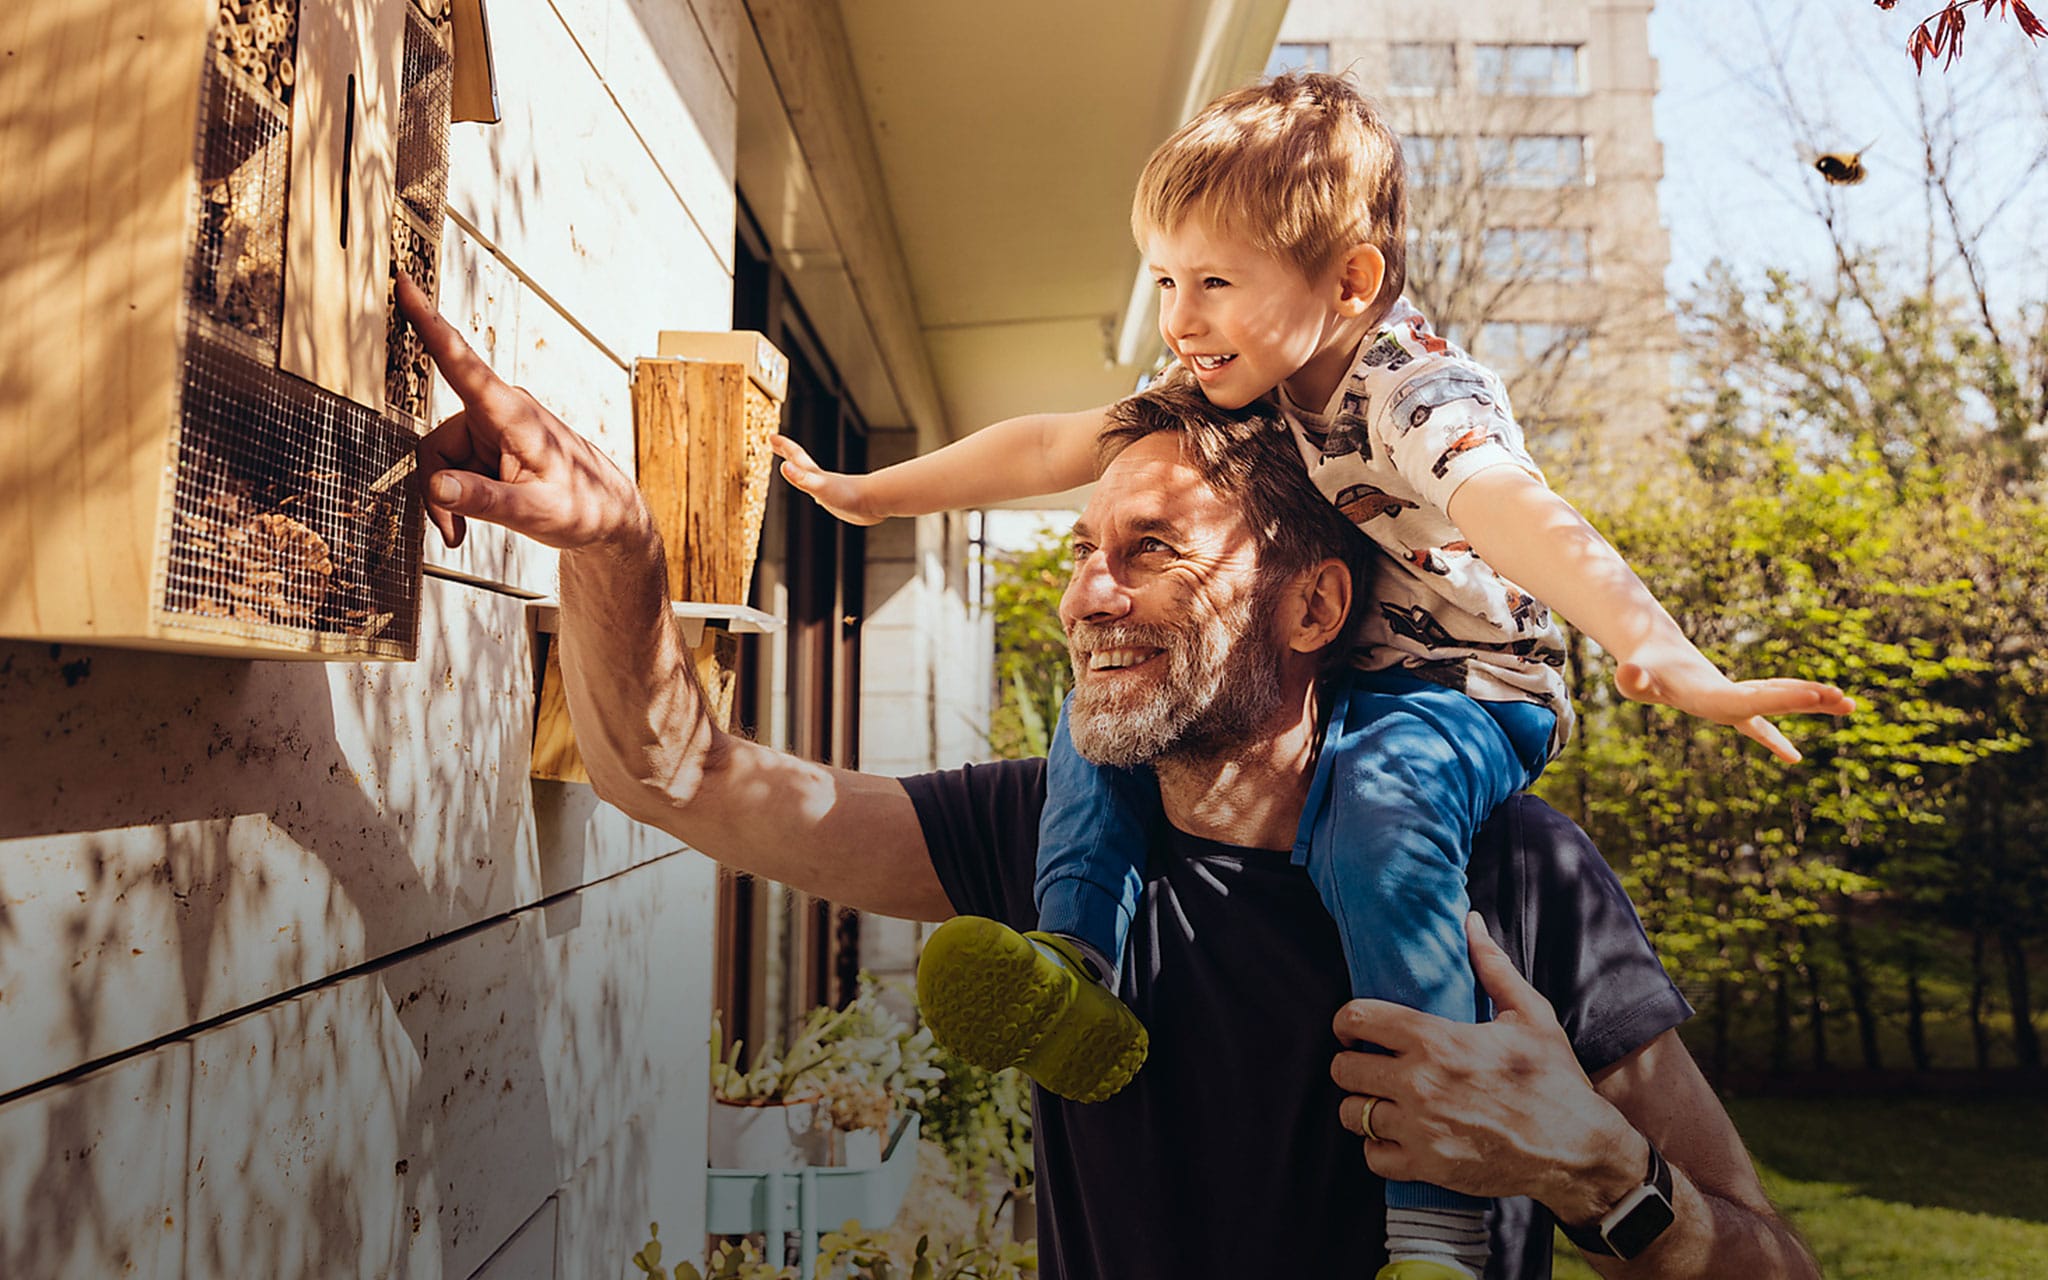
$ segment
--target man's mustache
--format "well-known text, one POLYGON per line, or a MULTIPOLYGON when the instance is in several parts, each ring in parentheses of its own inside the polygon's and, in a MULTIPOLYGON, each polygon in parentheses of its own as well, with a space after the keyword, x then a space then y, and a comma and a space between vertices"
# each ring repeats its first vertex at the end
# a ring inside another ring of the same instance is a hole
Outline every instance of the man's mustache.
POLYGON ((1179 631, 1167 625, 1130 623, 1098 624, 1077 621, 1069 627, 1067 637, 1071 656, 1077 660, 1085 653, 1117 648, 1148 648, 1169 649, 1183 638, 1179 631))

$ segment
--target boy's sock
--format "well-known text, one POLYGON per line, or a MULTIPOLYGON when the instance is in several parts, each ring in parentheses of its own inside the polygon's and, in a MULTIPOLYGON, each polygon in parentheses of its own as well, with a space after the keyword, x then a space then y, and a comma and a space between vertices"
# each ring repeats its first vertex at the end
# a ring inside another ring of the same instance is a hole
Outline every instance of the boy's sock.
POLYGON ((1120 965, 1112 961, 1097 948, 1081 937, 1063 932, 1049 931, 1047 936, 1058 938, 1070 944, 1086 962, 1096 980, 1111 991, 1116 989, 1120 980, 1120 965))
POLYGON ((1386 1223, 1389 1266, 1379 1274, 1385 1280, 1422 1280, 1426 1277, 1481 1277, 1491 1252, 1483 1209, 1407 1208, 1388 1207, 1386 1223))

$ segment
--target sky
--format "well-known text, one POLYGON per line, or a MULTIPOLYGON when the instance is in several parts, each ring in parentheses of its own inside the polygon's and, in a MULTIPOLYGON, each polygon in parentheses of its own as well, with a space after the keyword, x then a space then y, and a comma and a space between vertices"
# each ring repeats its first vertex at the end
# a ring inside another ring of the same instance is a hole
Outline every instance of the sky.
MULTIPOLYGON (((1650 20, 1650 38, 1661 76, 1654 117, 1666 167, 1659 198, 1673 253, 1666 283, 1674 301, 1685 296, 1717 257, 1751 277, 1770 267, 1829 272, 1833 254, 1818 211, 1829 208, 1854 242, 1918 253, 1927 223, 1922 191, 1922 104, 1938 122, 1938 135, 1953 149, 1959 205, 1967 225, 1984 224, 2001 306, 2048 305, 2048 42, 2032 47, 2009 19, 1975 17, 1967 31, 1964 56, 1947 71, 1934 63, 1917 75, 1905 46, 1911 28, 1939 7, 1939 0, 1903 0, 1887 14, 1867 0, 1658 0, 1650 20), (1866 182, 1829 189, 1810 167, 1815 153, 1865 147, 1866 182)), ((1049 523, 1064 528, 1072 513, 990 512, 986 536, 994 546, 1022 546, 1049 523)))
POLYGON ((1744 270, 1827 266, 1828 244, 1816 211, 1831 197, 1839 220, 1856 240, 1913 249, 1924 241, 1920 107, 1923 100, 1955 138, 1956 186, 1967 223, 1986 222, 2008 305, 2043 301, 2048 221, 2048 43, 2032 47, 2010 19, 1984 18, 1973 4, 1962 58, 1946 71, 1934 63, 1917 76, 1904 46, 1912 27, 1941 6, 1936 0, 1903 0, 1887 14, 1867 0, 1659 0, 1651 16, 1651 46, 1661 66, 1655 125, 1664 149, 1663 218, 1671 233, 1672 262, 1666 283, 1680 297, 1717 256, 1744 270), (1827 189, 1809 167, 1815 150, 1854 150, 1867 143, 1865 184, 1827 189))

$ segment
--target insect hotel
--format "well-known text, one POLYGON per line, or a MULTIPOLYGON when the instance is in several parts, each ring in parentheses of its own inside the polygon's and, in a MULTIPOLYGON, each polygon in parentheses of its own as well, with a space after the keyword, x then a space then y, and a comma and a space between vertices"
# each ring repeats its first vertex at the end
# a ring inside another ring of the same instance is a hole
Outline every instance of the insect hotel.
POLYGON ((408 477, 428 412, 429 362, 391 303, 401 269, 433 296, 446 185, 453 51, 445 0, 72 0, 19 6, 9 14, 0 100, 0 280, 0 546, 0 636, 268 658, 405 659, 414 656, 421 598, 422 508, 408 477))

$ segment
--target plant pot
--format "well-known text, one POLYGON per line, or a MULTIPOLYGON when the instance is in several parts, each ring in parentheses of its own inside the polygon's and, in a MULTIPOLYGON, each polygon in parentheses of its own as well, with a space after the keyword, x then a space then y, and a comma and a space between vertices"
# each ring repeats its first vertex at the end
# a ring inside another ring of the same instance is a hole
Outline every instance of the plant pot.
POLYGON ((825 1164, 829 1156, 829 1126, 823 1125, 818 1095, 772 1103, 736 1103, 714 1098, 708 1136, 708 1162, 711 1168, 752 1170, 793 1169, 825 1164))
POLYGON ((832 1133, 833 1143, 833 1165, 850 1168, 872 1168, 881 1165, 886 1136, 885 1129, 865 1129, 846 1131, 834 1129, 832 1133))

